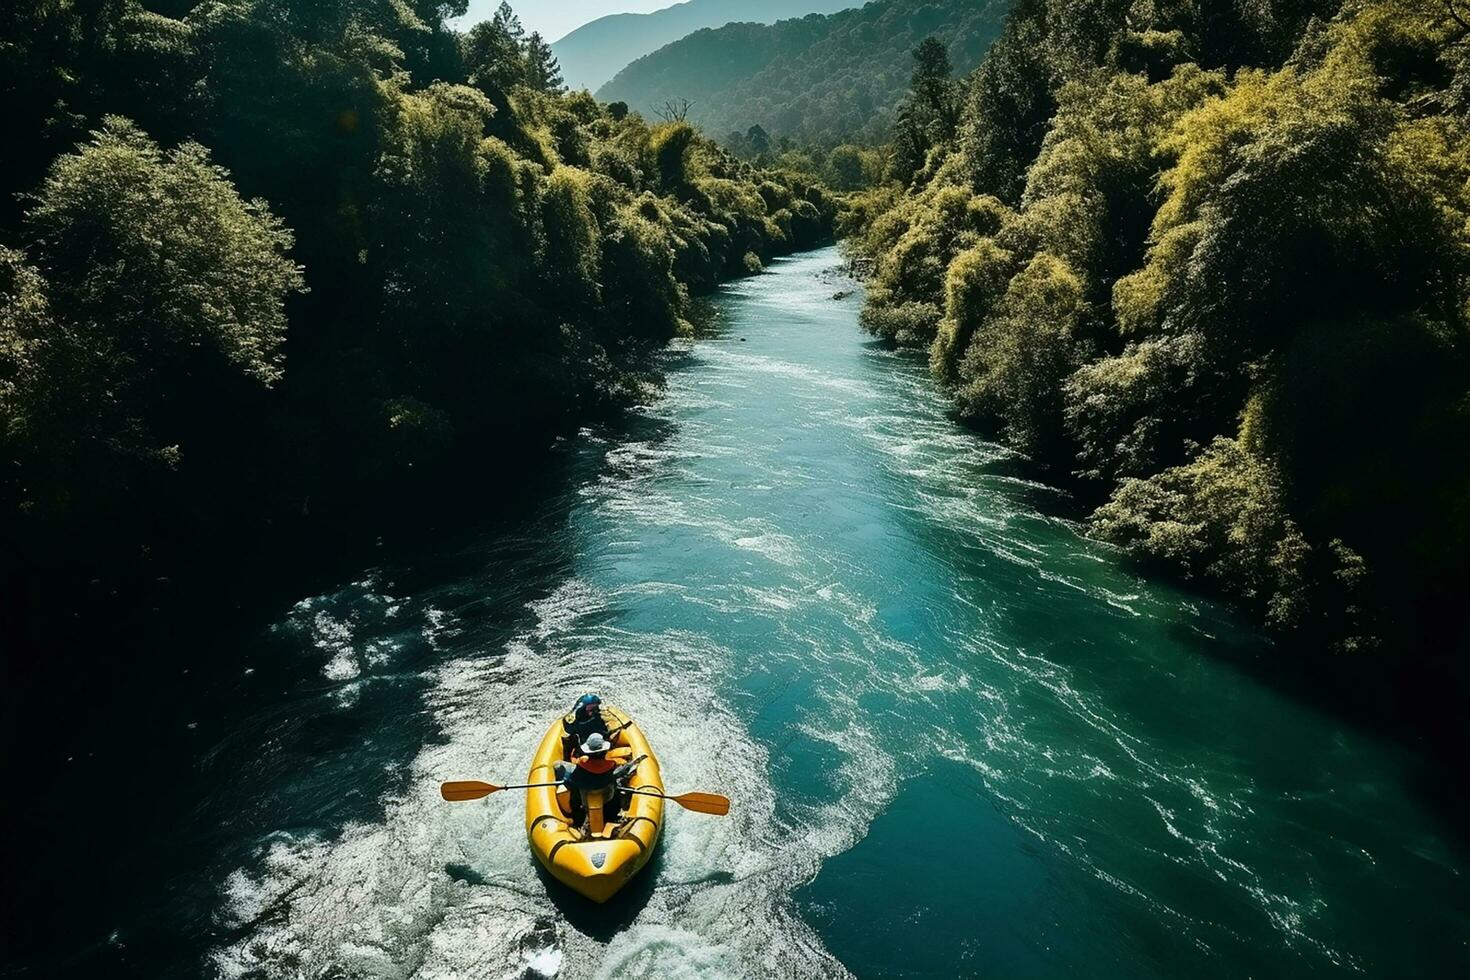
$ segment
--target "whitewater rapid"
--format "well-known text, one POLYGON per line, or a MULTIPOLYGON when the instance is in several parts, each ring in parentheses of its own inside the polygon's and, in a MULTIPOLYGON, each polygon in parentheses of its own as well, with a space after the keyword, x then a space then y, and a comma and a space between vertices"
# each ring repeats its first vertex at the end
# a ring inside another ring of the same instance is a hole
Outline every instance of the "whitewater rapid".
MULTIPOLYGON (((228 876, 220 923, 240 938, 212 956, 220 976, 485 977, 794 977, 847 975, 793 908, 792 891, 815 876, 822 861, 854 844, 893 783, 892 759, 868 749, 841 794, 819 806, 778 808, 766 748, 751 736, 722 691, 747 665, 708 634, 675 628, 632 627, 617 620, 617 611, 660 596, 724 611, 784 612, 797 602, 841 601, 834 582, 812 592, 798 573, 799 587, 761 588, 737 583, 696 591, 676 581, 639 580, 610 585, 572 577, 528 606, 532 624, 499 649, 485 649, 458 624, 454 610, 382 593, 372 577, 330 595, 303 600, 277 629, 295 633, 323 656, 322 677, 342 684, 334 696, 349 706, 362 684, 393 683, 393 652, 415 628, 446 660, 428 675, 424 702, 441 736, 411 761, 408 792, 386 801, 381 822, 349 825, 331 837, 283 831, 262 844, 258 861, 228 876), (657 861, 644 874, 653 886, 631 913, 620 905, 568 915, 552 896, 525 843, 523 801, 513 793, 450 807, 439 798, 439 782, 462 777, 518 782, 546 726, 586 690, 596 690, 638 718, 658 753, 672 792, 694 789, 724 793, 736 802, 725 820, 672 810, 657 861)), ((759 517, 731 522, 696 498, 682 498, 663 489, 669 478, 721 448, 701 439, 697 426, 661 444, 608 441, 590 430, 578 434, 581 449, 603 455, 602 476, 577 491, 608 554, 616 554, 623 531, 682 527, 781 570, 800 564, 796 543, 759 517)), ((725 404, 679 374, 663 399, 645 411, 660 422, 725 404)), ((839 731, 814 727, 813 737, 872 746, 870 734, 851 723, 839 731)), ((792 364, 772 366, 820 387, 827 380, 792 364)))
MULTIPOLYGON (((573 580, 533 606, 536 626, 493 655, 464 657, 435 672, 427 699, 445 743, 426 747, 412 763, 411 792, 388 803, 383 823, 348 826, 336 841, 282 834, 267 844, 259 866, 233 875, 226 886, 232 926, 249 926, 244 938, 215 956, 222 976, 318 976, 334 971, 368 977, 670 976, 811 976, 840 970, 785 900, 794 886, 813 875, 821 859, 845 846, 854 830, 788 823, 777 818, 764 749, 753 742, 714 691, 730 654, 703 637, 676 631, 637 635, 605 624, 602 614, 621 598, 573 580), (618 908, 583 913, 583 929, 559 912, 525 845, 523 803, 513 794, 450 807, 439 798, 438 784, 449 778, 492 777, 508 783, 521 774, 546 725, 584 688, 618 692, 619 703, 638 717, 671 774, 739 801, 725 820, 678 814, 668 823, 652 893, 642 908, 609 939, 596 916, 618 921, 618 908), (610 663, 588 670, 586 650, 602 651, 610 663), (724 748, 707 752, 699 743, 717 732, 724 748)), ((334 621, 321 638, 325 648, 340 643, 343 625, 334 621)), ((441 617, 437 629, 453 634, 452 617, 441 617)))

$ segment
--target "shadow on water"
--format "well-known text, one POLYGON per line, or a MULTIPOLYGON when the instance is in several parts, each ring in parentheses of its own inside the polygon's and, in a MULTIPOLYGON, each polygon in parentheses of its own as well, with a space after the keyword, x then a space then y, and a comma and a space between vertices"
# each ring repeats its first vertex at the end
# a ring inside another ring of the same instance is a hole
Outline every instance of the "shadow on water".
POLYGON ((484 887, 490 885, 491 881, 468 865, 456 863, 452 863, 444 865, 444 872, 452 879, 461 883, 476 887, 484 887))
POLYGON ((655 891, 664 865, 664 847, 660 843, 647 865, 622 889, 605 904, 599 904, 579 894, 553 877, 537 862, 536 871, 553 903, 573 928, 599 942, 607 942, 632 925, 645 908, 655 891))
MULTIPOLYGON (((1419 680, 1403 687, 1418 692, 1414 697, 1395 692, 1393 682, 1385 682, 1385 666, 1369 658, 1351 659, 1303 642, 1289 645, 1232 619, 1225 636, 1208 634, 1186 622, 1169 623, 1168 637, 1193 656, 1211 658, 1324 717, 1336 719, 1367 735, 1387 740, 1403 749, 1400 761, 1406 785, 1440 820, 1446 843, 1453 847, 1462 860, 1470 861, 1470 742, 1458 684, 1419 680)), ((1206 601, 1221 601, 1217 595, 1198 593, 1206 601)))

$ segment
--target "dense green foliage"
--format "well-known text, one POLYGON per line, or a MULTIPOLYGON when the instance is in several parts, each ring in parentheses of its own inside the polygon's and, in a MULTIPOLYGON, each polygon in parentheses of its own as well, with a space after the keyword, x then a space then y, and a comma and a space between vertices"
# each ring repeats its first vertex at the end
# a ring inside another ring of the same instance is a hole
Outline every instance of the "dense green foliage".
POLYGON ((693 102, 690 119, 712 133, 746 132, 758 124, 775 139, 785 137, 807 145, 884 142, 911 75, 910 52, 927 37, 941 38, 952 61, 963 71, 977 66, 997 34, 1009 4, 1008 0, 878 0, 860 8, 825 16, 813 15, 768 26, 741 23, 697 32, 630 65, 599 91, 601 97, 620 100, 645 111, 675 98, 693 102))
MULTIPOLYGON (((1341 651, 1428 640, 1444 649, 1461 641, 1470 572, 1470 356, 1466 319, 1470 297, 1470 28, 1447 0, 1277 0, 1216 4, 1183 0, 1021 0, 987 61, 962 84, 965 109, 952 134, 932 125, 910 180, 871 191, 851 212, 852 247, 875 267, 865 324, 881 336, 929 350, 935 375, 953 390, 959 412, 1108 500, 1091 519, 1094 531, 1137 557, 1250 599, 1278 629, 1307 629, 1341 651)), ((910 101, 927 98, 917 80, 910 101)))
POLYGON ((844 192, 866 190, 884 182, 892 167, 892 150, 885 146, 872 147, 846 143, 829 148, 818 145, 798 145, 787 137, 775 141, 757 124, 745 132, 732 132, 720 141, 722 146, 736 158, 764 168, 775 168, 791 173, 803 174, 833 190, 844 192))
POLYGON ((534 448, 567 423, 638 397, 649 379, 649 354, 685 328, 690 294, 828 236, 834 208, 809 180, 739 162, 683 124, 655 124, 582 93, 565 95, 546 44, 523 33, 509 8, 462 36, 443 26, 464 5, 433 0, 217 0, 144 4, 131 0, 53 0, 6 7, 1 84, 10 115, 0 227, 0 521, 12 558, 122 556, 206 529, 248 534, 260 521, 318 512, 399 488, 416 467, 534 448))
POLYGON ((634 61, 699 30, 718 27, 735 22, 767 24, 812 13, 830 13, 861 4, 861 0, 686 0, 649 13, 619 13, 601 17, 574 30, 553 44, 552 49, 562 65, 568 84, 575 88, 597 89, 634 61))

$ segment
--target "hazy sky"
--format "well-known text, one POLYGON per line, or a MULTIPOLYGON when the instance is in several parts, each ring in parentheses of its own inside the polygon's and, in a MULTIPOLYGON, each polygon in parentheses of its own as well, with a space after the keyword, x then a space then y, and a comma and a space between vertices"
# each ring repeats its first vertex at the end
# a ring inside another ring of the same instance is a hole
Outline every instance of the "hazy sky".
MULTIPOLYGON (((627 12, 649 12, 673 5, 678 0, 511 0, 511 4, 527 31, 538 31, 549 41, 558 40, 575 28, 607 14, 627 12)), ((471 0, 468 14, 461 26, 467 26, 489 17, 499 5, 500 0, 471 0)))

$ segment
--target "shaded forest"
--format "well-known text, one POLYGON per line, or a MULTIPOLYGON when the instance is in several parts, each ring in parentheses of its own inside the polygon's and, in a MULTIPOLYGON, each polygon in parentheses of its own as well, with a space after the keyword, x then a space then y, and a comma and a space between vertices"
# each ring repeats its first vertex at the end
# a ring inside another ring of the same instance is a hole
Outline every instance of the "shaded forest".
POLYGON ((659 122, 565 89, 547 45, 523 31, 509 7, 464 35, 445 28, 464 0, 52 0, 7 6, 0 16, 0 87, 10 115, 0 176, 0 522, 10 603, 29 609, 47 573, 118 580, 164 573, 180 549, 220 551, 431 486, 430 474, 469 468, 492 499, 557 432, 645 397, 657 382, 650 355, 689 327, 690 295, 829 237, 835 206, 809 181, 737 161, 683 122, 659 122))
POLYGON ((1452 0, 1279 0, 1218 4, 1179 0, 1020 0, 986 62, 966 78, 954 79, 942 45, 923 46, 894 138, 892 182, 863 196, 848 216, 851 250, 874 268, 864 325, 883 338, 928 351, 933 373, 953 394, 957 412, 1100 500, 1089 528, 1139 562, 1243 599, 1271 626, 1349 662, 1372 663, 1413 676, 1411 691, 1446 682, 1464 692, 1470 498, 1470 368, 1466 319, 1470 290, 1470 17, 1452 0))

